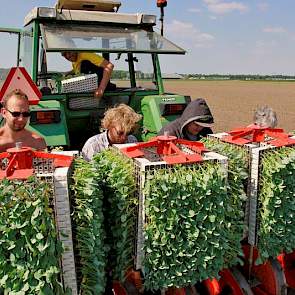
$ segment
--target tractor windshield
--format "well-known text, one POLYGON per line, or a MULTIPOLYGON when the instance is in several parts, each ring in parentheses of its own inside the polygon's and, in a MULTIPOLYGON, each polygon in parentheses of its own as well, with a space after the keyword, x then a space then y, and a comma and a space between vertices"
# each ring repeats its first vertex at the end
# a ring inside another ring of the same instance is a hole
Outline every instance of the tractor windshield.
POLYGON ((155 32, 149 31, 134 27, 110 26, 70 25, 66 24, 62 25, 58 24, 45 24, 41 26, 42 36, 44 40, 44 44, 46 51, 77 50, 122 53, 122 52, 143 53, 174 54, 185 54, 184 50, 155 32))
MULTIPOLYGON (((66 51, 91 52, 97 53, 114 64, 114 70, 111 78, 112 82, 117 86, 117 90, 122 90, 122 88, 129 88, 143 90, 149 89, 154 90, 159 88, 160 72, 159 66, 156 70, 155 55, 162 54, 185 54, 184 50, 152 30, 136 26, 117 24, 100 25, 73 23, 44 23, 40 25, 41 31, 41 43, 39 47, 46 53, 46 59, 40 62, 41 65, 46 63, 46 70, 39 68, 39 73, 47 72, 38 77, 48 77, 48 73, 53 72, 68 72, 71 68, 70 63, 61 56, 61 52, 66 51)), ((62 93, 62 88, 55 86, 51 86, 51 93, 62 93)), ((54 79, 53 84, 57 81, 54 79)), ((49 81, 45 81, 47 85, 49 81)))
MULTIPOLYGON (((60 52, 48 52, 47 54, 42 49, 40 55, 43 56, 41 59, 39 71, 39 81, 44 80, 44 76, 54 79, 48 79, 49 86, 54 94, 60 92, 55 78, 65 76, 65 73, 71 70, 71 63, 62 56, 60 52), (45 71, 47 75, 43 75, 45 71), (47 58, 44 58, 45 53, 47 58)), ((133 54, 132 64, 134 65, 134 78, 136 82, 136 86, 139 89, 157 89, 157 86, 155 82, 155 72, 153 60, 151 54, 133 54)), ((135 85, 132 86, 130 74, 130 60, 128 57, 127 53, 110 53, 108 59, 114 64, 114 70, 112 74, 111 81, 113 83, 117 86, 117 89, 128 88, 133 88, 135 85)), ((101 51, 96 54, 102 55, 101 51)))

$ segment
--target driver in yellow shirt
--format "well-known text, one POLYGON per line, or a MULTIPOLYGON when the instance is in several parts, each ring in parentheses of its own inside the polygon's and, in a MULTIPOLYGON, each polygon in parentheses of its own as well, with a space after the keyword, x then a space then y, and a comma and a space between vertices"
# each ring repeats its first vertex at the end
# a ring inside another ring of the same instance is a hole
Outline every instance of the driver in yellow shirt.
POLYGON ((91 52, 64 51, 62 54, 63 57, 72 62, 72 70, 67 74, 91 74, 95 73, 98 77, 99 85, 94 94, 95 98, 102 98, 105 89, 114 90, 115 85, 110 83, 111 75, 114 67, 112 63, 105 59, 101 56, 91 52))

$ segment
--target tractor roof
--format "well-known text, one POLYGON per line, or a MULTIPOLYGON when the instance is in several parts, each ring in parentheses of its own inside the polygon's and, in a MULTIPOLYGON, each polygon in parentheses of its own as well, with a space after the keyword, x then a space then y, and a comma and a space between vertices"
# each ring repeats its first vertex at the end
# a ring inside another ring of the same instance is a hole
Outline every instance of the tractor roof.
POLYGON ((174 54, 185 54, 184 50, 154 31, 153 27, 156 23, 156 16, 142 13, 130 14, 116 12, 120 2, 109 0, 83 0, 84 2, 77 0, 60 0, 55 8, 36 7, 25 17, 25 26, 34 21, 39 21, 44 46, 47 51, 55 52, 75 50, 78 51, 85 51, 122 53, 124 52, 174 54), (98 10, 87 10, 88 6, 84 9, 73 8, 69 9, 60 8, 63 2, 63 5, 70 3, 80 5, 85 2, 104 5, 106 1, 108 6, 97 7, 98 10))
POLYGON ((117 12, 120 6, 121 6, 121 2, 116 0, 58 0, 55 7, 61 10, 64 9, 85 10, 99 11, 112 12, 117 12))
POLYGON ((65 23, 70 22, 100 23, 101 24, 106 23, 110 23, 132 25, 137 25, 154 26, 156 23, 156 15, 151 15, 139 13, 133 14, 119 13, 99 11, 75 10, 41 7, 36 7, 25 17, 24 24, 25 26, 35 20, 39 20, 44 23, 49 22, 56 21, 65 23))

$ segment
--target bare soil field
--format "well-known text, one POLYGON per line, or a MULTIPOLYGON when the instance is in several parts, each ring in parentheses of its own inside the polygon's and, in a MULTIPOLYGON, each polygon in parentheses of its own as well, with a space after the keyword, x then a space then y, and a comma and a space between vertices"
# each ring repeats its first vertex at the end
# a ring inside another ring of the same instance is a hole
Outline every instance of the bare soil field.
POLYGON ((267 105, 271 107, 276 111, 278 118, 278 127, 283 128, 287 131, 295 130, 295 82, 254 81, 194 81, 172 80, 164 80, 165 91, 167 92, 190 95, 192 99, 201 97, 207 100, 215 119, 215 123, 214 132, 228 131, 236 127, 246 126, 252 122, 254 110, 259 106, 263 105, 267 105))
MULTIPOLYGON (((253 114, 257 106, 268 105, 274 109, 277 113, 279 123, 278 127, 285 129, 287 131, 295 130, 295 82, 252 81, 194 81, 172 80, 165 80, 164 84, 166 92, 188 95, 193 99, 201 97, 206 99, 215 118, 215 123, 214 132, 228 131, 236 127, 246 126, 252 122, 253 114)), ((0 81, 0 88, 3 82, 4 81, 0 81)))

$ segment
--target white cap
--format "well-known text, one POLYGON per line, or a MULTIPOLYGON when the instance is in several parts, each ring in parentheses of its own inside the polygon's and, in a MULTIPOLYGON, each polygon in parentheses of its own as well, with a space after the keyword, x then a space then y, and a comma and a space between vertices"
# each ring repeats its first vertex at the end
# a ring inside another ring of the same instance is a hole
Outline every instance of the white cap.
POLYGON ((214 125, 214 123, 206 123, 197 121, 193 121, 194 123, 202 127, 209 128, 213 127, 214 125))

